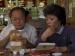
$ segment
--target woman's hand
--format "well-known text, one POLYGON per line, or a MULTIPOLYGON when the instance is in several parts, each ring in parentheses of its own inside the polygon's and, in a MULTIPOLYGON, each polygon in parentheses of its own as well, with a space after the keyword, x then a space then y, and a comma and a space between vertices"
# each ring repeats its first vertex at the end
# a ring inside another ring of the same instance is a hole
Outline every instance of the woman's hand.
POLYGON ((53 28, 47 28, 42 35, 41 38, 42 41, 46 41, 46 39, 54 33, 55 33, 55 29, 53 28))

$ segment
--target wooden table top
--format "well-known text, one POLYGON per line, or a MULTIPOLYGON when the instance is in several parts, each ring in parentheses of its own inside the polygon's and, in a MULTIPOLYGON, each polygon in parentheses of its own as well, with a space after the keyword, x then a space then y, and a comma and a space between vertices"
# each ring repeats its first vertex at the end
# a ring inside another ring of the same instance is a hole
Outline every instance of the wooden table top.
MULTIPOLYGON (((46 53, 48 54, 48 51, 46 52, 45 51, 39 51, 39 52, 36 52, 36 51, 33 53, 30 52, 30 53, 28 53, 28 55, 24 55, 24 56, 37 56, 39 55, 42 56, 42 54, 45 54, 46 53), (41 53, 40 52, 41 52, 41 53), (39 54, 40 53, 40 54, 39 54), (32 54, 32 55, 31 54, 32 54)), ((0 56, 13 56, 12 52, 9 51, 9 50, 2 50, 2 51, 0 51, 0 56)), ((75 56, 75 52, 69 53, 69 52, 63 53, 63 55, 62 56, 75 56)))

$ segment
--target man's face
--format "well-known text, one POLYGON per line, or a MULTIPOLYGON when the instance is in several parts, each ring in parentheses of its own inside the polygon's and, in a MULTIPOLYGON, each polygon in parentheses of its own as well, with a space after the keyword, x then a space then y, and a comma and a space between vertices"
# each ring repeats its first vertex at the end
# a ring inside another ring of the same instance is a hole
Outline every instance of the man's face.
POLYGON ((25 17, 21 11, 20 10, 16 10, 12 12, 11 17, 12 18, 10 18, 12 23, 15 27, 15 28, 19 30, 23 28, 24 28, 25 24, 25 17))
POLYGON ((52 15, 47 15, 46 18, 46 22, 48 27, 52 28, 56 28, 55 29, 59 27, 60 23, 60 22, 56 16, 52 15))

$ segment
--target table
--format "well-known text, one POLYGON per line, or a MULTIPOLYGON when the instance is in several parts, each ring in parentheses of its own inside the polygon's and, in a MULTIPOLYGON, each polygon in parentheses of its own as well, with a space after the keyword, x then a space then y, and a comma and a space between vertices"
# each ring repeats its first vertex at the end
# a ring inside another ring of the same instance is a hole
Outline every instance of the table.
POLYGON ((68 56, 75 56, 75 52, 72 52, 71 54, 70 52, 68 56))
MULTIPOLYGON (((46 51, 48 52, 42 51, 38 51, 40 52, 34 51, 36 52, 32 54, 34 55, 29 55, 32 53, 30 52, 26 55, 23 56, 35 56, 39 55, 42 56, 42 54, 48 53, 47 54, 50 52, 46 51), (36 54, 37 54, 38 55, 36 55, 36 54)), ((11 51, 9 50, 2 50, 3 53, 0 52, 0 56, 13 56, 11 51)), ((63 52, 63 56, 75 56, 75 52, 70 53, 68 52, 64 53, 63 52)), ((50 54, 50 56, 51 56, 51 55, 50 54)))
MULTIPOLYGON (((75 53, 63 53, 63 55, 61 56, 75 56, 75 53)), ((32 56, 36 56, 38 55, 34 55, 32 56)), ((43 56, 42 54, 41 56, 43 56)), ((51 56, 51 55, 50 54, 50 56, 51 56)))
MULTIPOLYGON (((35 51, 32 53, 33 55, 32 56, 37 56, 37 55, 41 55, 42 56, 42 54, 49 54, 49 51, 46 50, 44 51, 44 50, 42 51, 41 49, 40 51, 35 51)), ((65 53, 63 53, 63 56, 75 56, 75 52, 65 52, 65 53)), ((50 53, 51 54, 51 53, 50 53)), ((51 56, 51 55, 50 56, 51 56)))

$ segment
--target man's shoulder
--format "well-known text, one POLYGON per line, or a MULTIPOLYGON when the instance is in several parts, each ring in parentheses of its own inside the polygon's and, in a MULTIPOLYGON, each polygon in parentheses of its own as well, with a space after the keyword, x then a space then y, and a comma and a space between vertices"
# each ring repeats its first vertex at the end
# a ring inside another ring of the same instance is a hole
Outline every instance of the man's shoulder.
POLYGON ((11 24, 8 25, 3 28, 5 29, 9 29, 7 30, 12 29, 15 27, 11 24))
POLYGON ((25 29, 29 29, 27 30, 31 31, 29 30, 36 31, 36 28, 30 24, 26 24, 25 29))

